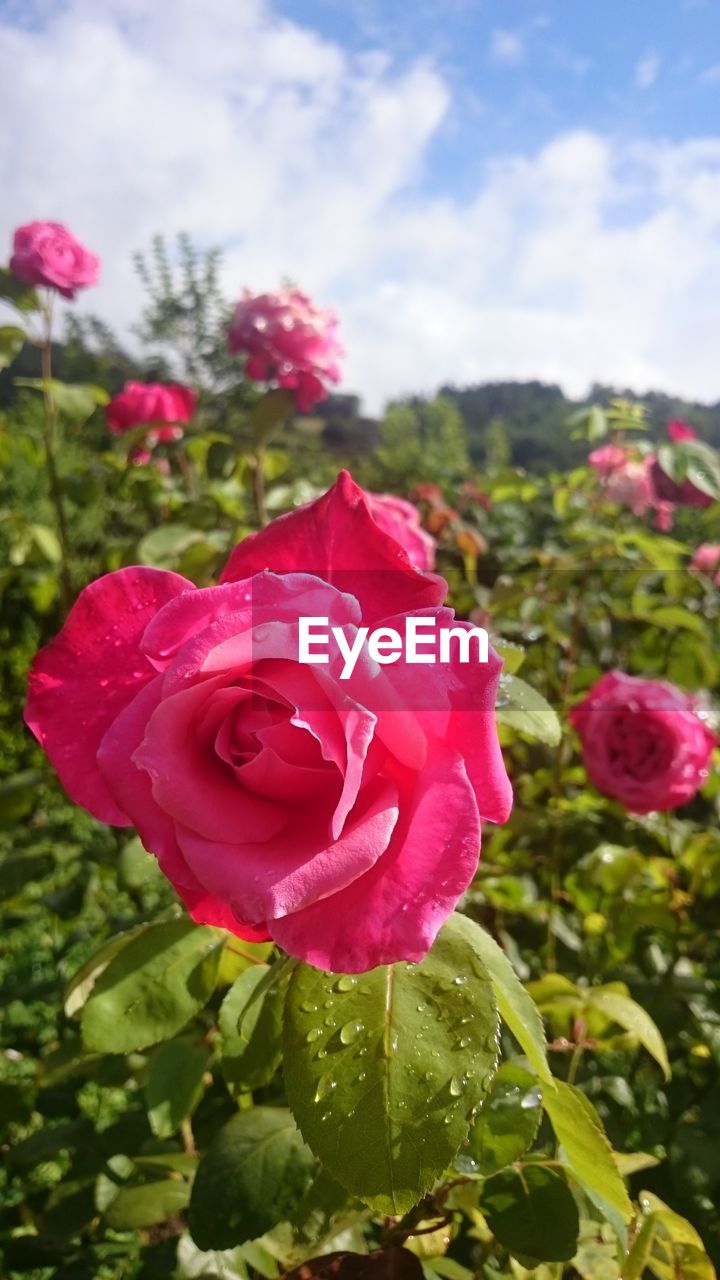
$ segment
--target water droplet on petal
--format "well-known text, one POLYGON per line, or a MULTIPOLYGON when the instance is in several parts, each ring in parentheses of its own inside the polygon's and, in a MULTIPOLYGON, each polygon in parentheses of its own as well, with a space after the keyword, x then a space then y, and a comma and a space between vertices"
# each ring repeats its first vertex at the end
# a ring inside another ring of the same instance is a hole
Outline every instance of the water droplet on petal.
POLYGON ((467 984, 467 976, 457 976, 452 979, 453 985, 460 986, 467 984))
POLYGON ((308 1043, 312 1043, 319 1039, 322 1034, 321 1028, 315 1027, 309 1030, 305 1038, 308 1043))
POLYGON ((459 1097, 463 1092, 466 1082, 465 1077, 452 1077, 449 1088, 450 1088, 450 1092, 453 1097, 459 1097))

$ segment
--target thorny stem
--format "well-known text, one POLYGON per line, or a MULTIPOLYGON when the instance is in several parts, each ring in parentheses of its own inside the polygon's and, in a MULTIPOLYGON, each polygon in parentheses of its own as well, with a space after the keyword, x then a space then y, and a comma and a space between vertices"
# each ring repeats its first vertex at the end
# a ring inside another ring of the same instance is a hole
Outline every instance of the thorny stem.
POLYGON ((57 410, 50 383, 52 375, 52 349, 51 344, 52 322, 52 300, 49 296, 43 307, 44 327, 41 345, 41 373, 43 384, 45 454, 51 500, 54 509, 61 554, 60 571, 60 589, 64 610, 68 611, 72 602, 73 592, 70 565, 69 541, 62 483, 57 464, 57 410))

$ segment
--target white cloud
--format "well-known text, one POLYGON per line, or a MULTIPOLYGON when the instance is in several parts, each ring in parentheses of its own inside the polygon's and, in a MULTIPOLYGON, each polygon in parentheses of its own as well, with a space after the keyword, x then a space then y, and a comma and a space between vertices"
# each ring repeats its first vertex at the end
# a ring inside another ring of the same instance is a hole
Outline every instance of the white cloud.
POLYGON ((433 67, 421 61, 397 71, 381 52, 358 59, 317 34, 276 17, 262 0, 174 0, 172 25, 144 0, 71 0, 61 9, 49 4, 42 26, 0 27, 0 114, 13 125, 0 136, 0 244, 9 243, 12 227, 33 217, 57 217, 104 258, 101 285, 77 304, 125 328, 136 315, 140 294, 129 259, 156 231, 187 230, 201 243, 226 245, 226 290, 271 287, 287 274, 340 311, 347 354, 345 387, 359 391, 373 410, 390 394, 434 389, 444 381, 469 382, 508 377, 544 377, 582 395, 594 379, 718 400, 717 299, 720 294, 720 137, 678 142, 623 142, 586 131, 565 132, 531 155, 502 157, 487 165, 472 197, 463 201, 417 182, 452 107, 448 86, 433 67))
POLYGON ((634 78, 634 83, 635 87, 641 90, 649 89, 656 81, 661 65, 661 58, 656 52, 649 52, 642 57, 638 62, 635 69, 634 78))
POLYGON ((491 33, 490 48, 490 55, 492 60, 498 63, 515 66, 521 64, 525 58, 525 47, 524 40, 517 32, 501 29, 496 29, 491 33))
POLYGON ((720 63, 716 63, 708 66, 699 74, 699 81, 705 85, 714 85, 720 82, 720 63))

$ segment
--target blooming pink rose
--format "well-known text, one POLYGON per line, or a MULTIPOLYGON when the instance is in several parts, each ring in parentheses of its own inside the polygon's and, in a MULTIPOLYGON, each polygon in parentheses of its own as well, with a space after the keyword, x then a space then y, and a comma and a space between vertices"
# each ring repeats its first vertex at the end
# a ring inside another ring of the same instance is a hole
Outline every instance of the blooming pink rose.
POLYGON ((127 381, 122 392, 114 396, 106 407, 106 418, 109 429, 113 434, 120 435, 141 424, 151 424, 153 429, 148 435, 148 444, 153 444, 181 438, 183 433, 180 424, 188 422, 192 417, 197 401, 197 395, 192 389, 181 384, 144 383, 136 381, 127 381))
POLYGON ((329 394, 326 383, 339 381, 341 375, 337 361, 344 351, 336 336, 338 322, 334 311, 317 309, 308 296, 295 288, 253 296, 247 289, 235 309, 229 332, 228 346, 232 353, 247 352, 246 374, 253 380, 276 382, 280 387, 293 391, 296 410, 305 414, 329 394))
POLYGON ((697 438, 694 428, 680 420, 671 420, 667 426, 667 434, 672 441, 677 442, 688 440, 693 440, 697 438))
POLYGON ((588 462, 600 478, 607 478, 611 473, 624 465, 627 459, 627 452, 619 445, 608 444, 591 452, 588 456, 588 462))
POLYGON ((376 664, 366 646, 349 680, 340 677, 345 660, 331 643, 327 666, 299 662, 299 617, 325 618, 352 644, 361 626, 404 628, 409 618, 430 618, 440 633, 454 622, 443 579, 414 568, 402 547, 377 527, 363 491, 343 472, 332 489, 313 504, 277 519, 234 549, 218 587, 199 589, 175 573, 142 567, 124 568, 97 580, 80 595, 58 637, 39 653, 32 669, 26 719, 49 756, 70 796, 104 822, 134 825, 196 920, 226 928, 242 937, 270 936, 288 952, 324 969, 354 972, 403 959, 419 961, 472 878, 477 867, 481 820, 505 821, 512 794, 498 743, 493 707, 502 662, 491 650, 488 664, 461 663, 454 648, 449 663, 415 666, 402 655, 392 666, 376 664))
POLYGON ((430 570, 434 569, 436 543, 434 538, 421 527, 419 511, 411 502, 390 494, 379 494, 365 493, 374 520, 379 527, 403 547, 412 563, 419 569, 430 570))
POLYGON ((17 228, 14 234, 10 269, 18 279, 31 286, 45 286, 57 290, 64 298, 73 299, 77 290, 96 284, 99 273, 99 258, 81 244, 63 224, 44 221, 35 221, 17 228))
POLYGON ((609 474, 605 487, 605 493, 608 499, 621 505, 629 507, 635 515, 643 515, 653 503, 655 495, 652 484, 647 460, 641 461, 626 461, 609 474))
POLYGON ((716 739, 697 714, 695 700, 668 682, 631 677, 616 670, 604 675, 593 687, 585 699, 569 713, 570 722, 580 735, 585 766, 591 780, 600 791, 615 798, 630 812, 639 814, 677 808, 692 799, 707 777, 709 761, 716 739))
POLYGON ((689 566, 691 570, 710 576, 717 571, 719 576, 715 579, 720 585, 720 545, 710 544, 702 544, 696 549, 689 566))
POLYGON ((679 485, 663 471, 656 457, 652 456, 648 459, 650 480, 657 500, 665 501, 675 505, 705 508, 711 506, 714 500, 712 496, 701 491, 688 479, 683 480, 679 485))

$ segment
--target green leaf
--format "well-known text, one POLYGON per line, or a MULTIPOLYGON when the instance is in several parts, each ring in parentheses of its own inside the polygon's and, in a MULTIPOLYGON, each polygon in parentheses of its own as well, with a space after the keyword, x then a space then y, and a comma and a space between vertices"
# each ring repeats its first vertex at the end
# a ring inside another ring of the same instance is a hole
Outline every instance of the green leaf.
POLYGON ((555 1092, 545 1091, 543 1102, 568 1165, 594 1204, 604 1212, 614 1227, 618 1219, 624 1223, 631 1222, 634 1211, 625 1186, 614 1161, 612 1151, 598 1115, 586 1096, 573 1086, 557 1079, 555 1092))
POLYGON ((138 544, 138 559, 141 564, 154 567, 176 569, 179 565, 182 556, 196 546, 206 551, 206 559, 213 556, 223 547, 216 534, 202 531, 183 524, 168 522, 161 525, 144 536, 138 544))
POLYGON ((9 366, 20 352, 26 340, 25 332, 17 326, 0 326, 0 370, 9 366))
POLYGON ((541 1017, 532 999, 520 982, 510 962, 504 952, 489 934, 474 922, 463 916, 468 938, 491 980, 500 1014, 526 1055, 540 1079, 553 1088, 555 1084, 547 1062, 545 1033, 541 1017))
POLYGON ((454 1157, 489 1082, 497 1057, 498 1014, 486 969, 471 941, 473 924, 462 916, 454 915, 443 928, 428 956, 419 964, 386 965, 356 976, 337 976, 299 964, 291 979, 285 1006, 284 1067, 288 1100, 306 1140, 332 1175, 351 1192, 382 1213, 405 1213, 421 1198, 454 1157))
POLYGON ((59 564, 62 558, 62 550, 58 536, 51 527, 40 524, 31 524, 29 527, 36 545, 45 558, 52 564, 59 564))
POLYGON ((18 378, 14 380, 17 386, 50 394, 58 411, 77 423, 82 423, 90 417, 97 406, 107 404, 110 397, 104 389, 93 384, 68 384, 57 379, 18 378))
POLYGON ((490 1175, 519 1159, 531 1146, 537 1133, 542 1115, 542 1098, 536 1077, 524 1068, 514 1063, 504 1063, 498 1071, 478 1116, 471 1126, 467 1154, 476 1164, 478 1173, 484 1176, 490 1175))
POLYGON ((600 1012, 632 1034, 655 1060, 661 1068, 667 1081, 672 1076, 664 1041, 657 1026, 645 1009, 629 997, 615 991, 601 988, 591 990, 588 997, 588 1006, 600 1012))
POLYGON ((510 674, 503 674, 500 679, 499 692, 496 704, 496 717, 498 722, 521 732, 531 738, 555 747, 561 740, 561 726, 556 712, 544 698, 521 678, 510 674))
POLYGON ((161 884, 164 880, 156 858, 146 851, 139 838, 135 836, 123 846, 118 861, 118 879, 123 888, 131 890, 137 890, 147 886, 154 881, 161 884))
POLYGON ((311 1153, 303 1142, 290 1113, 285 1108, 257 1107, 234 1116, 216 1135, 201 1160, 194 1183, 190 1205, 190 1229, 196 1244, 203 1249, 224 1249, 259 1237, 280 1221, 287 1220, 309 1187, 316 1166, 311 1153))
POLYGON ((83 1008, 99 976, 112 960, 132 939, 145 930, 147 926, 141 925, 117 935, 110 939, 94 952, 75 974, 66 987, 63 1002, 64 1011, 67 1017, 72 1017, 83 1008))
POLYGON ((267 442, 275 429, 294 412, 294 401, 291 391, 279 388, 265 392, 256 403, 251 411, 250 418, 254 438, 256 445, 262 445, 267 442))
POLYGON ((489 1228, 501 1244, 528 1267, 543 1261, 559 1262, 571 1259, 576 1251, 580 1225, 577 1205, 565 1180, 560 1174, 539 1165, 526 1164, 521 1168, 504 1170, 487 1179, 482 1191, 480 1207, 489 1228))
POLYGON ((100 975, 83 1010, 82 1023, 83 1040, 87 1048, 110 1053, 126 1053, 152 1045, 175 1035, 204 1005, 213 991, 223 940, 216 930, 183 919, 151 926, 129 942, 100 975))
POLYGON ((493 639, 493 647, 503 660, 503 670, 505 674, 514 675, 521 667, 527 655, 527 651, 521 646, 510 641, 493 639))
POLYGON ((282 1017, 286 986, 279 984, 257 991, 270 972, 269 965, 259 964, 246 969, 237 979, 227 994, 220 1009, 219 1024, 222 1037, 222 1068, 225 1078, 234 1085, 246 1090, 252 1090, 268 1083, 276 1073, 282 1058, 282 1017))
POLYGON ((30 312, 39 310, 40 304, 39 296, 34 288, 26 284, 13 274, 8 268, 0 267, 0 299, 10 303, 18 310, 24 312, 30 312))
POLYGON ((146 1096, 150 1126, 157 1138, 168 1138, 178 1130, 185 1119, 191 1115, 202 1095, 204 1074, 211 1056, 208 1047, 187 1040, 179 1039, 161 1045, 153 1055, 146 1084, 146 1096))
POLYGON ((715 1280, 715 1270, 706 1252, 701 1238, 691 1223, 674 1212, 662 1201, 651 1193, 644 1191, 638 1197, 643 1216, 640 1220, 640 1226, 623 1266, 622 1280, 640 1280, 648 1268, 658 1280, 715 1280))
POLYGON ((107 1162, 106 1170, 98 1176, 95 1193, 96 1208, 104 1215, 107 1225, 116 1230, 132 1230, 150 1226, 168 1220, 184 1210, 188 1203, 190 1192, 189 1182, 183 1177, 179 1177, 169 1161, 159 1160, 155 1162, 133 1161, 122 1155, 116 1155, 107 1162))

